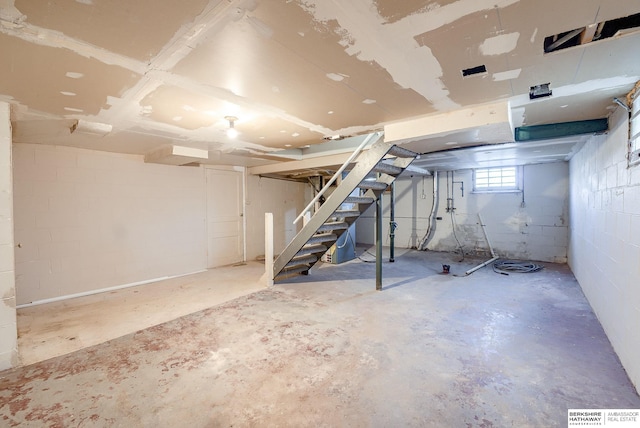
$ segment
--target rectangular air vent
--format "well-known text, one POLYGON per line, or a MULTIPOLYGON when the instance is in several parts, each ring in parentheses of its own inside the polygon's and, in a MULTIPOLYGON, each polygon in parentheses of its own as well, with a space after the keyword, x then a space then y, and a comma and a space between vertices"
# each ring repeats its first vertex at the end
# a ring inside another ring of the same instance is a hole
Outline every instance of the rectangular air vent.
POLYGON ((466 69, 463 69, 462 72, 463 77, 466 77, 479 74, 486 73, 487 71, 486 67, 485 65, 482 65, 478 66, 466 69))
POLYGON ((536 85, 530 87, 529 97, 532 99, 547 97, 552 95, 552 91, 549 86, 550 86, 550 83, 545 83, 543 84, 536 85))

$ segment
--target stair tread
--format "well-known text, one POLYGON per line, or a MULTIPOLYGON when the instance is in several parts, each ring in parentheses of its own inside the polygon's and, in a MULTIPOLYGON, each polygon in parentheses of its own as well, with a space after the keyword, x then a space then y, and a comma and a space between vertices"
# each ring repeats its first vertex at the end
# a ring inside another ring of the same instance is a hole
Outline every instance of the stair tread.
POLYGON ((394 156, 408 158, 412 157, 414 158, 419 156, 419 154, 408 149, 396 145, 392 146, 392 147, 388 153, 389 154, 394 156))
POLYGON ((318 261, 318 257, 314 255, 302 255, 304 256, 299 256, 295 257, 290 261, 289 261, 285 267, 295 266, 300 265, 305 265, 312 264, 318 261))
POLYGON ((307 244, 312 244, 324 242, 336 241, 338 237, 334 234, 316 234, 311 237, 307 242, 307 244))
POLYGON ((335 217, 343 218, 350 217, 355 217, 360 216, 361 212, 357 210, 337 210, 333 213, 335 217))
POLYGON ((397 166, 382 162, 379 162, 373 169, 373 171, 383 173, 390 175, 399 175, 403 170, 402 168, 397 166))
POLYGON ((306 254, 323 253, 327 251, 328 247, 324 245, 320 244, 312 244, 310 245, 306 245, 302 247, 294 257, 297 257, 306 254))
POLYGON ((328 221, 330 222, 326 222, 317 229, 317 231, 342 230, 347 229, 349 226, 346 222, 342 221, 328 221))
POLYGON ((383 182, 373 181, 363 181, 357 186, 362 189, 381 190, 385 190, 388 186, 388 184, 383 182))
POLYGON ((363 197, 359 196, 359 197, 350 196, 345 199, 346 204, 347 203, 370 204, 374 202, 374 198, 368 197, 363 197))

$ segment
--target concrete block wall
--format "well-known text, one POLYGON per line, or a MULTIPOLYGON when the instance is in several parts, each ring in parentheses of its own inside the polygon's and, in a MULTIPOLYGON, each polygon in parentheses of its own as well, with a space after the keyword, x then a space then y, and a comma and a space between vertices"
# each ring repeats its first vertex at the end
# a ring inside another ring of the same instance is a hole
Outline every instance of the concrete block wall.
POLYGON ((264 213, 269 212, 274 213, 274 253, 278 255, 295 236, 302 226, 302 220, 295 226, 293 221, 307 204, 306 200, 311 200, 309 185, 303 183, 259 177, 250 174, 247 178, 246 212, 247 220, 246 230, 247 236, 247 260, 253 260, 260 256, 264 256, 264 213))
POLYGON ((10 107, 8 103, 0 102, 0 371, 16 365, 17 361, 17 337, 14 258, 13 213, 13 191, 11 170, 12 160, 12 151, 10 115, 10 107))
MULTIPOLYGON (((454 223, 457 238, 467 254, 489 255, 489 248, 477 217, 479 212, 486 226, 487 233, 496 253, 501 257, 507 258, 564 263, 567 261, 568 229, 568 197, 569 183, 568 164, 563 162, 524 166, 525 205, 522 205, 522 193, 473 193, 472 170, 454 171, 454 182, 464 182, 464 198, 461 193, 461 183, 448 184, 453 193, 455 210, 453 216, 446 212, 447 202, 447 182, 446 173, 439 173, 439 199, 437 215, 443 219, 436 222, 436 229, 426 248, 437 251, 454 251, 458 246, 453 231, 454 223)), ((398 247, 415 248, 426 233, 433 199, 433 177, 415 177, 396 180, 396 243, 398 247)), ((356 238, 359 243, 373 244, 375 216, 373 209, 369 209, 357 222, 356 238)), ((389 192, 383 195, 384 217, 384 244, 389 244, 389 192)))
POLYGON ((182 167, 144 163, 142 157, 57 146, 26 144, 14 144, 14 194, 16 261, 16 284, 18 305, 188 273, 206 269, 206 213, 204 168, 182 167))
POLYGON ((618 108, 609 120, 610 131, 606 135, 593 137, 570 161, 571 194, 570 203, 571 223, 569 249, 569 264, 628 374, 637 389, 640 385, 640 336, 637 331, 640 324, 640 231, 640 165, 627 168, 628 123, 626 110, 618 108))

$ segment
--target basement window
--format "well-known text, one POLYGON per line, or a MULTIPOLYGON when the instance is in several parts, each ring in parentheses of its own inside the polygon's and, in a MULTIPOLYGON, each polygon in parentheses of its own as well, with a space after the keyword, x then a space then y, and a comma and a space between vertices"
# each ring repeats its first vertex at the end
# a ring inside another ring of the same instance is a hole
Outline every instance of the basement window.
POLYGON ((519 192, 521 189, 521 167, 512 166, 510 167, 482 168, 473 170, 473 191, 479 193, 502 192, 519 192))

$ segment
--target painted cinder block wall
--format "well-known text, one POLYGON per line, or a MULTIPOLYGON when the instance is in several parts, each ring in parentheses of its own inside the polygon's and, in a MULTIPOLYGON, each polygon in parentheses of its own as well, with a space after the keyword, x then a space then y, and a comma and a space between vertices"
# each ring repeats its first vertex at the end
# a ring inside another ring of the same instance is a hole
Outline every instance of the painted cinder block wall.
POLYGON ((594 137, 570 160, 571 193, 570 202, 571 223, 569 247, 569 264, 636 389, 640 388, 640 335, 637 330, 640 325, 640 165, 627 167, 628 121, 625 109, 618 108, 609 119, 609 134, 594 137))
MULTIPOLYGON (((436 221, 436 228, 427 246, 430 251, 455 251, 458 245, 452 232, 454 223, 457 237, 467 254, 489 255, 489 248, 480 225, 478 213, 482 216, 490 240, 498 257, 564 263, 567 259, 568 229, 568 200, 569 178, 567 161, 524 166, 524 206, 522 202, 523 196, 521 192, 507 193, 473 193, 472 170, 453 171, 454 181, 464 183, 464 197, 461 192, 461 183, 448 184, 453 193, 455 210, 453 216, 446 212, 447 202, 447 173, 439 172, 439 198, 437 215, 443 219, 436 221)), ((427 231, 428 219, 433 201, 433 177, 400 178, 396 183, 396 246, 406 248, 415 248, 427 231)), ((372 245, 374 241, 375 212, 370 208, 357 222, 357 242, 372 245)), ((383 195, 384 218, 384 244, 389 245, 389 192, 383 195)))
MULTIPOLYGON (((68 147, 33 144, 14 144, 15 213, 16 258, 17 297, 19 305, 116 287, 199 271, 207 268, 206 183, 204 168, 174 166, 144 163, 142 156, 109 153, 68 147)), ((252 260, 264 253, 264 212, 274 212, 276 253, 298 233, 292 221, 308 199, 308 185, 247 175, 245 212, 246 220, 247 259, 252 260)))
POLYGON ((268 212, 273 213, 274 231, 274 254, 279 254, 294 237, 302 226, 302 221, 294 225, 293 221, 305 207, 308 200, 312 199, 310 186, 303 183, 267 178, 248 174, 245 207, 247 218, 247 260, 253 260, 265 254, 265 247, 264 240, 265 226, 264 213, 268 212))
POLYGON ((0 102, 0 370, 9 368, 17 364, 17 338, 14 257, 13 214, 13 193, 11 167, 12 163, 12 139, 10 119, 10 107, 8 103, 0 102))
POLYGON ((18 304, 22 304, 199 271, 206 268, 206 212, 203 168, 145 164, 141 156, 101 152, 68 147, 28 144, 14 144, 15 215, 16 273, 18 304))

